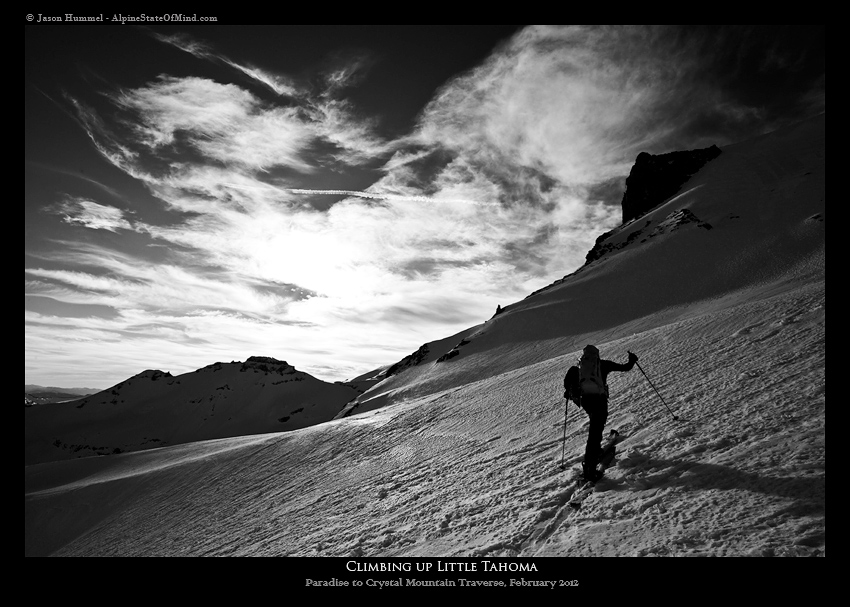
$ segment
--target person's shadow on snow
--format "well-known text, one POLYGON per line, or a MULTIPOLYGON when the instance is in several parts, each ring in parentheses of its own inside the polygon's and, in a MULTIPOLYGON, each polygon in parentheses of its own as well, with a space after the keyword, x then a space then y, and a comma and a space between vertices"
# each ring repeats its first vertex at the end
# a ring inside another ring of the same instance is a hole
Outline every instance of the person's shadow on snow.
MULTIPOLYGON (((640 484, 646 488, 677 487, 688 489, 743 490, 773 495, 794 501, 781 512, 796 516, 818 515, 825 512, 825 469, 821 466, 813 465, 811 475, 807 477, 775 476, 741 471, 726 465, 688 461, 647 458, 626 467, 627 471, 635 468, 655 470, 640 478, 640 484)), ((628 490, 628 486, 612 487, 612 490, 628 490)))

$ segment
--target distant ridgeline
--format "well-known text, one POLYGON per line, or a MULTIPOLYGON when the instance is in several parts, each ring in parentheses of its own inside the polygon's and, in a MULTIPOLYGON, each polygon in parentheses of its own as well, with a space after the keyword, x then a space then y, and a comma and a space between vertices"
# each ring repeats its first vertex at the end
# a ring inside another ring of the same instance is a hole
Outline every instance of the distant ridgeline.
POLYGON ((639 154, 626 181, 626 189, 622 201, 623 224, 644 214, 667 199, 676 194, 684 183, 709 161, 717 157, 722 151, 714 145, 708 148, 686 151, 680 151, 657 155, 653 155, 643 152, 639 154))

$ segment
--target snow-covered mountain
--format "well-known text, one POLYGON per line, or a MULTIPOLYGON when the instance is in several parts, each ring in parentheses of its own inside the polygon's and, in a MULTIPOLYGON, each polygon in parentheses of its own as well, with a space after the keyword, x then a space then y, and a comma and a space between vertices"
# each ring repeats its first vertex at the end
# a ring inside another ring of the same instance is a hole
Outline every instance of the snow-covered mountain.
MULTIPOLYGON (((478 573, 442 573, 449 582, 482 575, 481 559, 536 556, 825 555, 825 116, 813 120, 728 147, 696 173, 675 196, 602 238, 585 266, 465 332, 427 344, 401 362, 358 379, 367 390, 334 420, 293 431, 195 442, 144 451, 27 466, 25 472, 25 554, 30 555, 252 555, 368 557, 470 557, 478 573), (562 376, 586 343, 596 343, 604 357, 624 362, 629 349, 639 355, 640 370, 612 375, 609 428, 619 428, 625 437, 612 467, 579 511, 568 506, 588 429, 584 413, 563 401, 562 376)), ((379 579, 379 573, 352 573, 342 568, 332 575, 379 579)))
POLYGON ((113 454, 211 439, 296 429, 330 420, 349 401, 359 394, 350 386, 324 382, 284 362, 268 357, 251 357, 244 362, 216 363, 190 373, 175 376, 159 370, 146 370, 106 390, 72 401, 27 409, 25 420, 25 465, 95 455, 113 454))
POLYGON ((366 411, 388 401, 432 393, 436 390, 463 385, 581 349, 586 343, 604 343, 692 316, 710 304, 712 309, 736 305, 803 282, 823 279, 824 215, 824 116, 811 122, 730 147, 687 182, 679 193, 647 213, 604 235, 587 257, 592 260, 572 274, 514 304, 481 325, 449 338, 421 346, 430 355, 406 372, 395 375, 358 398, 354 411, 366 411))

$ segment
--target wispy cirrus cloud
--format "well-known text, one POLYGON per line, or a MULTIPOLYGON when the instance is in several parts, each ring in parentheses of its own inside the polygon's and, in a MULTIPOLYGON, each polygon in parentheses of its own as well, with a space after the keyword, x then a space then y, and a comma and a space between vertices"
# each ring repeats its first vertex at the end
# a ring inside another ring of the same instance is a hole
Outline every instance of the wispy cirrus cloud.
POLYGON ((204 78, 185 78, 161 77, 158 81, 141 88, 125 91, 115 97, 116 104, 132 113, 139 121, 137 127, 139 142, 154 150, 177 145, 179 136, 207 160, 244 166, 249 169, 262 170, 275 166, 285 166, 309 173, 311 167, 302 157, 303 150, 316 135, 314 127, 298 117, 298 109, 287 107, 266 107, 249 92, 231 84, 221 84, 204 78))
MULTIPOLYGON (((706 28, 681 29, 662 26, 528 26, 473 70, 446 83, 422 112, 415 137, 426 150, 444 149, 450 162, 445 163, 440 179, 447 183, 464 183, 473 175, 491 175, 494 182, 534 185, 534 179, 578 189, 627 174, 638 152, 655 153, 727 144, 774 128, 760 102, 752 103, 756 96, 740 92, 754 86, 751 71, 742 70, 741 63, 770 62, 760 70, 788 69, 801 59, 784 47, 772 51, 768 60, 761 53, 765 47, 746 43, 760 32, 706 28)), ((796 100, 807 111, 813 106, 807 100, 822 101, 822 84, 812 83, 813 91, 796 100)), ((524 196, 533 190, 520 189, 524 196)))
MULTIPOLYGON (((531 26, 520 31, 479 65, 445 83, 424 108, 408 134, 391 142, 378 135, 377 117, 363 116, 348 93, 369 83, 370 57, 354 54, 307 85, 292 78, 229 59, 210 45, 185 36, 154 34, 161 41, 227 71, 224 77, 159 75, 138 86, 106 92, 107 108, 67 95, 70 110, 104 159, 144 187, 169 214, 153 217, 139 204, 134 215, 86 197, 68 197, 52 208, 64 221, 110 235, 131 229, 142 244, 131 250, 119 240, 63 243, 62 254, 28 270, 31 293, 79 305, 106 306, 121 312, 114 318, 92 319, 92 335, 122 336, 138 350, 158 348, 185 365, 297 349, 293 363, 306 370, 336 368, 335 380, 390 362, 426 341, 439 338, 487 319, 497 305, 515 300, 579 267, 597 235, 619 223, 623 181, 639 152, 658 153, 731 142, 732 134, 762 128, 760 109, 731 94, 725 79, 737 48, 704 32, 649 26, 531 26), (711 63, 717 55, 727 58, 722 70, 711 63)), ((31 322, 41 327, 58 321, 43 313, 31 322)), ((815 88, 806 103, 823 104, 815 88)), ((776 57, 764 69, 784 64, 776 57)))
POLYGON ((67 196, 65 200, 54 205, 49 210, 62 215, 66 223, 81 225, 93 229, 105 230, 116 232, 122 229, 127 230, 133 229, 132 224, 126 219, 123 211, 114 207, 100 204, 91 200, 67 196))
POLYGON ((27 274, 31 277, 27 289, 28 294, 51 297, 71 303, 107 306, 119 310, 145 310, 152 315, 167 310, 170 316, 187 316, 202 310, 232 311, 260 318, 269 316, 287 303, 303 297, 303 292, 293 285, 281 285, 281 289, 258 288, 250 278, 228 273, 227 268, 221 268, 191 253, 187 255, 174 254, 171 263, 140 263, 139 257, 103 245, 69 242, 64 251, 69 266, 80 268, 76 270, 37 268, 27 268, 27 274))
MULTIPOLYGON (((383 344, 399 343, 398 325, 419 318, 413 333, 429 338, 485 318, 498 303, 527 294, 551 273, 569 269, 569 252, 584 254, 589 226, 612 221, 616 213, 588 212, 586 203, 545 171, 550 165, 518 154, 475 113, 481 109, 456 102, 455 117, 464 133, 447 126, 446 99, 426 109, 418 130, 402 141, 386 142, 374 134, 374 122, 358 118, 345 100, 336 97, 351 81, 353 70, 330 79, 334 91, 318 95, 299 94, 300 103, 276 105, 239 86, 196 77, 161 76, 148 84, 108 95, 121 120, 109 123, 80 102, 75 105, 80 120, 104 157, 129 175, 140 180, 169 208, 184 214, 180 221, 162 226, 136 218, 132 229, 169 248, 169 262, 147 267, 131 254, 76 247, 67 262, 98 267, 98 273, 32 269, 33 278, 83 293, 78 302, 124 310, 141 310, 153 317, 158 307, 171 318, 193 318, 214 310, 238 323, 240 318, 264 319, 290 337, 307 325, 335 332, 341 341, 357 343, 368 321, 383 344), (297 187, 330 163, 340 169, 365 163, 385 167, 368 190, 297 187), (320 195, 342 197, 322 212, 301 200, 320 195), (262 287, 287 284, 283 292, 262 287)), ((216 56, 209 48, 185 46, 187 51, 206 59, 216 56)), ((77 222, 93 214, 76 208, 77 222)), ((373 362, 389 354, 372 352, 373 362)), ((484 102, 491 107, 500 102, 495 97, 484 102)), ((71 301, 66 291, 53 296, 71 301)))
MULTIPOLYGON (((668 38, 663 29, 571 26, 562 27, 536 26, 527 28, 476 69, 446 84, 422 113, 418 135, 425 146, 444 146, 467 160, 465 166, 446 168, 462 176, 472 165, 496 172, 517 167, 532 168, 566 186, 582 186, 625 174, 640 151, 657 151, 673 143, 673 134, 680 135, 686 109, 695 101, 700 88, 693 75, 697 60, 693 50, 668 38)), ((703 99, 700 105, 714 107, 716 99, 703 99)))
POLYGON ((199 58, 212 61, 218 61, 244 74, 259 83, 267 87, 277 95, 297 97, 302 93, 290 80, 280 75, 272 74, 267 71, 253 66, 241 64, 231 60, 222 54, 216 52, 206 43, 184 34, 163 34, 156 32, 152 32, 153 37, 162 42, 173 46, 199 58))
MULTIPOLYGON (((344 162, 373 161, 375 156, 386 153, 388 143, 374 133, 374 121, 354 116, 350 103, 338 96, 342 90, 358 82, 372 60, 363 53, 345 58, 341 65, 325 73, 323 79, 325 88, 315 93, 309 85, 299 85, 292 79, 251 66, 240 64, 214 51, 206 44, 184 35, 170 35, 153 34, 156 38, 202 59, 221 62, 267 87, 277 95, 295 100, 296 105, 291 107, 294 114, 289 114, 290 128, 305 127, 315 137, 333 144, 339 148, 334 156, 344 162)), ((281 134, 276 128, 259 130, 276 138, 281 134)), ((207 91, 198 91, 203 97, 207 91)), ((266 115, 265 111, 257 115, 266 115)))

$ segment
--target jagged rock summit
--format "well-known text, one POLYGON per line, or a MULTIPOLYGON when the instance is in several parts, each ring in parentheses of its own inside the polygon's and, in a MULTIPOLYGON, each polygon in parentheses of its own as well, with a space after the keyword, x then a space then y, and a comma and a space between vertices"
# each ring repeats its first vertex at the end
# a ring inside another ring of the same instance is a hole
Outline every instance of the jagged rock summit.
POLYGON ((162 378, 168 378, 172 377, 172 373, 153 369, 148 369, 134 376, 129 379, 148 379, 152 381, 156 381, 162 378))
POLYGON ((623 224, 644 214, 678 192, 682 185, 708 162, 721 154, 721 149, 714 145, 708 148, 685 151, 679 151, 656 155, 642 152, 638 155, 626 181, 626 188, 622 201, 623 224))

